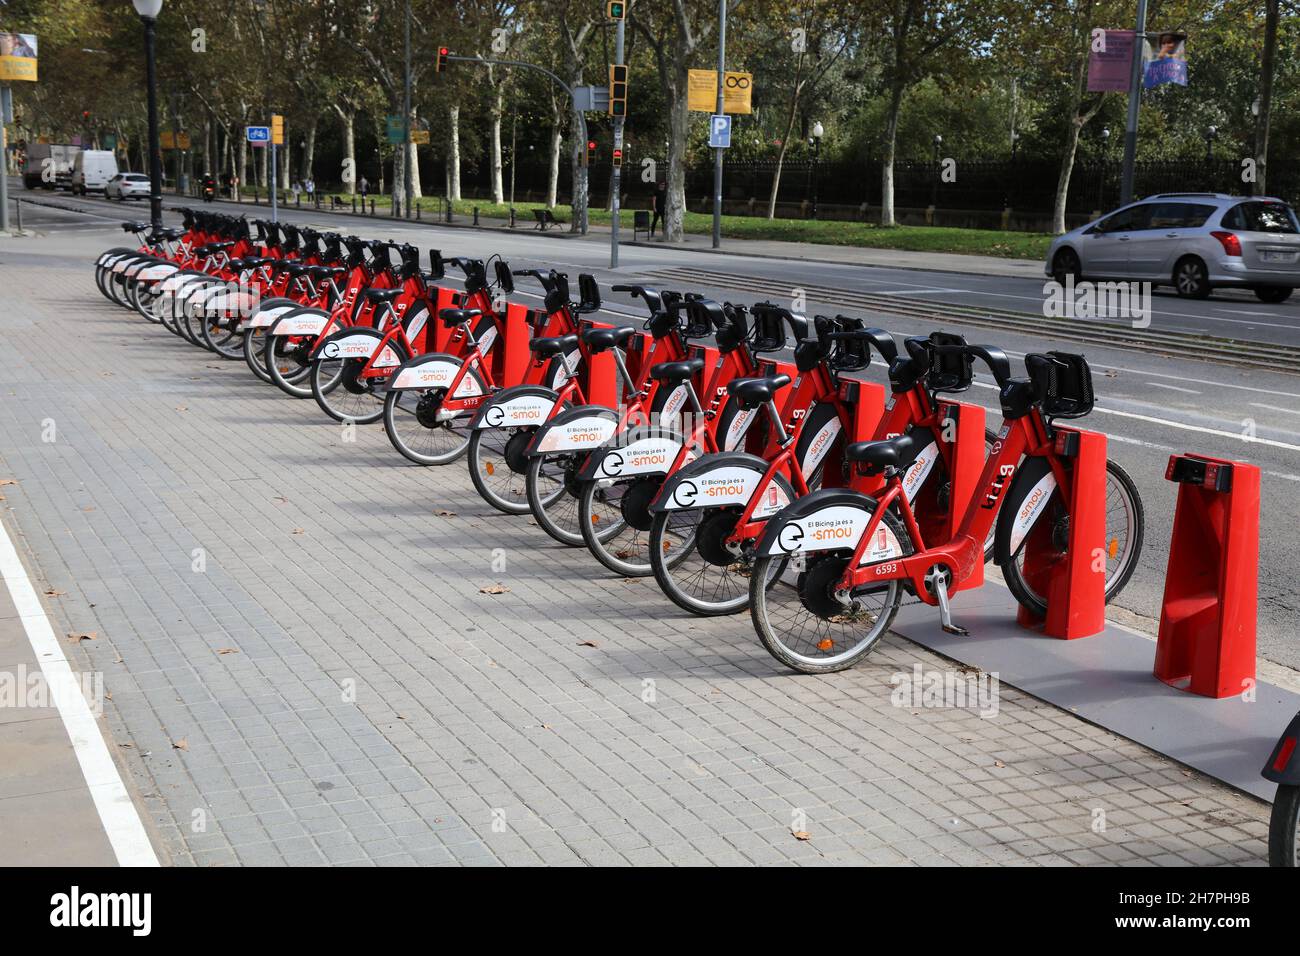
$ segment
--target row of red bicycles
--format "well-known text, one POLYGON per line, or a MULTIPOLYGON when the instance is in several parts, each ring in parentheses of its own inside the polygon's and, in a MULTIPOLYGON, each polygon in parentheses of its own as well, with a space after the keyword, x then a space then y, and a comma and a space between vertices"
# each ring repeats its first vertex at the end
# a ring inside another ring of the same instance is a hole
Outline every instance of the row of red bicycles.
POLYGON ((109 250, 96 262, 96 280, 103 295, 205 351, 246 364, 251 374, 341 423, 381 423, 395 451, 419 466, 447 466, 463 458, 483 500, 505 515, 529 515, 560 545, 585 549, 611 574, 652 578, 675 605, 696 615, 749 614, 760 641, 778 661, 805 674, 841 670, 864 658, 882 638, 905 600, 935 606, 945 629, 958 633, 950 596, 982 584, 987 562, 994 562, 1025 613, 1044 619, 1056 599, 1050 568, 1077 560, 1082 547, 1109 600, 1130 580, 1143 542, 1143 508, 1135 486, 1118 463, 1105 461, 1104 536, 1071 534, 1080 434, 1058 423, 1087 415, 1094 402, 1090 369, 1082 356, 1058 351, 1026 355, 1021 377, 1004 351, 943 332, 901 340, 850 316, 803 316, 770 301, 744 305, 640 285, 613 285, 608 292, 645 308, 641 326, 612 323, 593 275, 578 275, 576 294, 564 272, 513 268, 501 258, 477 259, 287 225, 185 209, 183 228, 151 231, 146 223, 124 223, 138 244, 109 250), (999 388, 1001 426, 986 428, 984 407, 955 397, 972 386, 977 364, 999 388), (542 300, 539 306, 518 302, 521 281, 542 300))

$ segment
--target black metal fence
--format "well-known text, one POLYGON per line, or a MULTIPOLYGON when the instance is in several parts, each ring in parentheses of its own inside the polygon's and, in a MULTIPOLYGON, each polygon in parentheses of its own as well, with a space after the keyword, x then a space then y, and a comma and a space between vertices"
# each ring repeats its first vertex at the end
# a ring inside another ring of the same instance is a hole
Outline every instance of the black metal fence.
MULTIPOLYGON (((894 163, 894 201, 899 221, 1049 230, 1060 167, 1055 160, 1032 159, 964 161, 958 158, 952 164, 904 161, 894 163)), ((784 162, 777 197, 777 216, 784 218, 808 218, 815 198, 820 218, 878 221, 881 201, 881 164, 878 160, 819 162, 801 159, 784 162)), ((1135 169, 1135 196, 1161 192, 1205 191, 1247 195, 1254 191, 1240 159, 1201 159, 1138 162, 1135 169)), ((1095 211, 1111 209, 1119 203, 1121 180, 1120 158, 1105 159, 1082 157, 1073 168, 1067 200, 1067 218, 1072 224, 1088 220, 1095 211)), ((729 214, 766 215, 776 168, 775 160, 726 163, 724 170, 724 209, 729 214)), ((1277 160, 1270 167, 1268 193, 1294 203, 1300 199, 1300 166, 1277 160)), ((712 165, 688 169, 686 189, 688 209, 704 212, 712 210, 712 165)), ((544 163, 521 164, 516 176, 516 199, 538 201, 546 197, 547 169, 544 163)), ((636 208, 647 208, 654 185, 641 182, 636 156, 630 156, 623 177, 625 202, 636 208)), ((607 162, 592 168, 590 187, 593 206, 608 204, 609 169, 607 162)), ((467 197, 486 198, 490 193, 486 168, 462 174, 462 187, 467 197)), ((571 194, 571 173, 567 153, 560 168, 559 201, 567 202, 571 194)), ((504 180, 509 193, 509 169, 504 180)))

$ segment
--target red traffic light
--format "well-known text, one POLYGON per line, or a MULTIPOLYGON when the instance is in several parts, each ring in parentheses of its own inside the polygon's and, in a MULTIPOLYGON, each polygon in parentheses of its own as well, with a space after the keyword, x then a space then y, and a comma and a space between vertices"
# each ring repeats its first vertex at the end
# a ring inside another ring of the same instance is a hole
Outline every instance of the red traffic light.
POLYGON ((439 73, 445 72, 447 64, 447 60, 449 53, 449 49, 444 46, 438 49, 436 61, 436 72, 439 73))
POLYGON ((597 146, 596 141, 588 141, 587 148, 592 151, 596 150, 597 146))

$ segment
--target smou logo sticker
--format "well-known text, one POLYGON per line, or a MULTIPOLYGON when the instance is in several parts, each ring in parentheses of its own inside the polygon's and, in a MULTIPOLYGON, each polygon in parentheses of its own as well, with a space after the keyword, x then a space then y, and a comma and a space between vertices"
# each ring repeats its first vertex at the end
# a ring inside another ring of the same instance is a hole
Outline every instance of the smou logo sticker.
POLYGON ((1018 510, 1013 523, 1010 541, 1010 554, 1015 554, 1052 496, 1057 486, 1055 474, 1049 471, 1033 487, 1018 510))
MULTIPOLYGON (((840 505, 825 508, 806 516, 793 519, 783 525, 769 550, 769 554, 775 555, 826 550, 854 550, 869 526, 872 515, 864 510, 850 506, 840 505)), ((873 540, 864 557, 863 564, 901 556, 901 548, 894 533, 882 522, 873 534, 873 540)))
POLYGON ((539 424, 546 420, 554 405, 554 400, 546 397, 536 396, 525 396, 491 405, 484 411, 481 428, 521 427, 539 424))
MULTIPOLYGON (((373 354, 378 340, 370 336, 350 336, 323 343, 317 356, 321 359, 369 359, 373 354)), ((374 360, 373 367, 388 367, 398 365, 399 361, 396 352, 389 346, 385 346, 383 350, 374 360)))
MULTIPOLYGON (((610 450, 601 458, 597 477, 620 477, 640 474, 665 473, 680 451, 681 442, 666 438, 651 437, 638 440, 623 447, 610 450)), ((687 461, 694 457, 688 453, 687 461)))
POLYGON ((599 447, 613 435, 617 425, 616 421, 610 418, 591 417, 551 427, 539 443, 536 450, 543 453, 549 452, 599 447))
MULTIPOLYGON (((745 506, 758 490, 763 477, 762 473, 751 469, 738 467, 724 467, 711 470, 701 475, 679 480, 665 506, 666 510, 735 506, 745 506)), ((756 507, 753 514, 754 519, 765 518, 779 511, 789 503, 789 496, 777 482, 770 482, 762 491, 763 499, 756 507)))
MULTIPOLYGON (((404 368, 393 379, 389 389, 397 390, 416 388, 429 388, 450 387, 460 369, 458 364, 447 361, 433 361, 404 368)), ((473 397, 484 393, 474 375, 465 374, 452 397, 461 398, 473 397)))

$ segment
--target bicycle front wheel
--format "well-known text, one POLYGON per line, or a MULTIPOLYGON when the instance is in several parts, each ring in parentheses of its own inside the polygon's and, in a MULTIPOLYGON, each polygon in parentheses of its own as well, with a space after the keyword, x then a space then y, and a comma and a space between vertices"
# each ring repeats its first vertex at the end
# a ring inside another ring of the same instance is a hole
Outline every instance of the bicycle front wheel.
POLYGON ((1300 865, 1300 786, 1283 784, 1278 787, 1274 800, 1269 831, 1269 863, 1271 867, 1295 867, 1300 865))
MULTIPOLYGON (((1120 593, 1135 571, 1144 536, 1144 511, 1138 491, 1130 476, 1117 462, 1107 460, 1105 557, 1106 561, 1105 599, 1107 603, 1120 593)), ((1027 539, 1002 569, 1005 580, 1014 597, 1029 612, 1041 618, 1047 614, 1047 600, 1028 580, 1024 571, 1027 539)), ((1065 557, 1069 517, 1057 489, 1039 521, 1051 521, 1054 525, 1052 537, 1061 559, 1065 557)))

